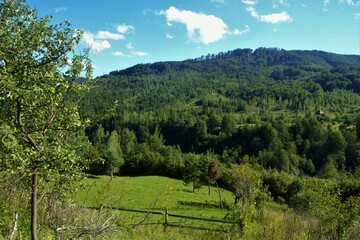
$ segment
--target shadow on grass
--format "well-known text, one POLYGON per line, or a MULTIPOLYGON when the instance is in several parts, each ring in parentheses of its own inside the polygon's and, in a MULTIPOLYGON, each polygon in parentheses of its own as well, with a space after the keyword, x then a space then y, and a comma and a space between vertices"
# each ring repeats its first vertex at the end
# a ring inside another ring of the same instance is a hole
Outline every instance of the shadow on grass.
POLYGON ((90 174, 89 173, 86 177, 90 179, 99 179, 99 177, 95 175, 90 174))
POLYGON ((193 191, 194 190, 186 189, 179 189, 178 187, 177 191, 181 191, 189 193, 197 193, 193 191))
POLYGON ((183 206, 187 206, 199 208, 220 208, 220 205, 218 204, 206 202, 206 203, 190 201, 178 201, 178 204, 183 206))

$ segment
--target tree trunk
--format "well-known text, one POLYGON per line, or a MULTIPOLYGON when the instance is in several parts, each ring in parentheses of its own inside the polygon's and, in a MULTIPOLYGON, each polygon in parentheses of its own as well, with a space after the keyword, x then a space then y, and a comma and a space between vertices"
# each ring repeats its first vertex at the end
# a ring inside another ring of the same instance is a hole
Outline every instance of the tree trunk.
POLYGON ((210 197, 211 193, 211 187, 210 180, 208 180, 208 194, 210 197))
POLYGON ((37 203, 37 193, 38 181, 38 177, 37 168, 35 168, 35 170, 32 176, 32 180, 31 203, 31 232, 32 240, 37 240, 37 222, 38 218, 37 203))
POLYGON ((218 185, 216 179, 215 181, 217 188, 219 196, 220 204, 221 209, 223 210, 223 204, 221 194, 220 189, 218 185))

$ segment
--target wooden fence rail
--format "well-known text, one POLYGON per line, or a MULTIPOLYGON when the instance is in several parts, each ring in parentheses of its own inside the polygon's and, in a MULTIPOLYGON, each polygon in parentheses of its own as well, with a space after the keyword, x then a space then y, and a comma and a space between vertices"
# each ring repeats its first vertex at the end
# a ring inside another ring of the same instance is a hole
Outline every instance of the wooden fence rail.
POLYGON ((91 209, 100 210, 101 208, 110 209, 121 211, 133 212, 138 213, 143 213, 157 215, 163 215, 164 217, 164 222, 162 223, 151 223, 154 224, 160 224, 164 225, 165 229, 168 227, 192 228, 195 229, 201 230, 222 231, 226 231, 223 229, 214 229, 198 227, 175 224, 169 222, 169 217, 185 219, 186 219, 209 222, 214 222, 228 224, 236 224, 236 221, 232 220, 221 219, 207 218, 177 214, 173 214, 168 212, 168 209, 164 209, 166 210, 162 212, 160 211, 146 210, 129 209, 125 208, 111 207, 95 207, 81 206, 84 208, 91 209))

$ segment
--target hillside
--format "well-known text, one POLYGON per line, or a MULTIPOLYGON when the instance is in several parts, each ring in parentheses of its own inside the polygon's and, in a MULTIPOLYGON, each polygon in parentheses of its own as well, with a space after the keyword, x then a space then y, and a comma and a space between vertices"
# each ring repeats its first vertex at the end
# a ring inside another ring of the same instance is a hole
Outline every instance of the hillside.
POLYGON ((290 51, 260 48, 254 51, 248 49, 231 51, 179 62, 161 62, 137 65, 124 70, 114 71, 95 80, 96 85, 84 100, 81 110, 82 116, 92 119, 92 125, 86 130, 93 147, 87 156, 101 157, 104 164, 93 164, 87 172, 94 174, 147 175, 158 175, 181 179, 195 189, 208 184, 211 176, 224 188, 232 191, 240 207, 236 213, 246 239, 262 239, 259 230, 264 234, 264 239, 268 239, 267 231, 275 232, 274 228, 263 227, 269 222, 272 227, 276 221, 286 229, 276 230, 278 239, 294 238, 289 228, 298 230, 299 239, 308 239, 310 232, 315 233, 314 239, 335 238, 341 233, 347 239, 359 238, 360 200, 358 194, 360 190, 360 95, 360 56, 335 54, 317 51, 290 51), (267 217, 264 203, 274 201, 286 210, 277 211, 273 204, 269 209, 271 217, 267 217))
POLYGON ((259 73, 267 73, 274 68, 283 67, 289 69, 307 71, 316 71, 342 66, 351 66, 360 67, 360 56, 356 55, 342 55, 320 51, 305 51, 295 50, 289 51, 278 49, 259 48, 255 50, 247 49, 238 49, 224 53, 210 54, 206 56, 202 56, 196 59, 177 62, 159 62, 151 64, 139 64, 124 70, 110 72, 110 75, 117 76, 139 76, 153 74, 159 75, 185 71, 206 72, 220 72, 231 77, 234 73, 238 74, 246 69, 247 72, 259 73))
MULTIPOLYGON (((114 71, 97 79, 97 86, 92 92, 84 105, 82 113, 86 116, 101 114, 101 110, 111 105, 116 99, 119 103, 118 114, 130 111, 155 112, 172 109, 172 111, 192 110, 202 108, 218 108, 228 113, 244 111, 250 105, 254 107, 260 107, 264 99, 271 99, 271 105, 267 104, 267 109, 286 109, 294 112, 299 111, 303 112, 317 110, 317 108, 326 108, 330 111, 337 111, 328 99, 324 99, 334 91, 343 90, 360 93, 360 55, 342 55, 318 51, 287 51, 279 49, 271 49, 261 48, 254 51, 250 49, 239 49, 214 55, 203 56, 197 59, 178 62, 159 62, 151 64, 140 64, 124 70, 114 71)), ((357 99, 359 95, 355 94, 351 99, 357 99)), ((336 104, 345 102, 338 99, 336 104)), ((343 110, 345 106, 336 106, 343 110)), ((350 102, 351 108, 354 102, 350 102)))
MULTIPOLYGON (((128 129, 134 133, 138 143, 146 143, 154 136, 167 146, 179 147, 182 153, 204 153, 211 151, 224 157, 223 161, 234 162, 245 156, 253 157, 255 162, 260 161, 263 166, 289 171, 293 171, 301 165, 301 169, 308 173, 321 170, 331 154, 326 145, 330 134, 326 128, 332 125, 334 130, 341 128, 345 130, 355 124, 355 118, 359 110, 360 100, 360 56, 352 55, 341 55, 317 51, 290 51, 260 48, 254 51, 246 48, 202 57, 198 59, 178 62, 162 62, 138 65, 121 71, 115 71, 96 79, 96 86, 84 101, 81 110, 83 116, 93 119, 93 128, 89 128, 88 134, 92 140, 100 122, 107 132, 115 130, 128 129), (296 159, 282 159, 281 155, 290 150, 296 159), (263 156, 265 150, 270 152, 279 151, 275 155, 263 156), (323 113, 320 117, 314 114, 319 110, 323 113)), ((146 168, 135 163, 127 164, 125 159, 124 172, 161 172, 166 175, 164 171, 153 166, 146 168)), ((341 148, 345 155, 339 166, 354 169, 357 165, 357 157, 348 150, 341 148)), ((342 132, 340 137, 348 133, 342 132)), ((183 175, 174 170, 179 176, 183 175)))

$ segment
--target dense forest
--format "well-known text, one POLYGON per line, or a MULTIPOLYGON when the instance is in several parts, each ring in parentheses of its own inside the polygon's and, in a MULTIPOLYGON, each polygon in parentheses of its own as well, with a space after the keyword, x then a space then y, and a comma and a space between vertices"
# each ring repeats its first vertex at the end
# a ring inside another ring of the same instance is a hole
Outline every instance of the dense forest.
MULTIPOLYGON (((274 169, 296 175, 326 175, 341 172, 355 173, 360 163, 360 132, 360 121, 357 117, 360 103, 360 55, 342 55, 318 51, 290 51, 274 48, 260 48, 255 50, 247 49, 238 49, 224 53, 214 54, 180 62, 161 62, 150 64, 140 64, 127 69, 113 72, 95 79, 95 86, 83 102, 80 109, 82 116, 95 120, 87 132, 97 151, 101 155, 102 144, 106 144, 109 139, 117 138, 122 147, 119 152, 121 174, 158 174, 182 177, 182 167, 186 161, 186 154, 215 154, 221 163, 230 164, 237 164, 248 161, 268 169, 274 169)), ((105 171, 95 167, 92 171, 105 171)))
MULTIPOLYGON (((320 237, 337 239, 341 234, 346 240, 359 235, 360 195, 360 55, 342 55, 320 51, 291 51, 275 48, 260 48, 255 50, 247 49, 238 49, 224 53, 214 54, 179 62, 159 62, 151 64, 140 64, 127 69, 111 72, 94 80, 94 87, 84 99, 80 108, 81 117, 93 120, 85 132, 93 144, 89 154, 101 158, 103 163, 93 164, 87 171, 92 174, 155 175, 175 177, 193 185, 194 190, 215 180, 219 185, 232 191, 235 197, 235 203, 242 199, 242 209, 250 209, 253 201, 257 209, 261 209, 261 203, 268 201, 267 196, 279 203, 290 207, 300 214, 316 218, 322 224, 320 237), (211 172, 215 169, 215 177, 211 172)), ((242 219, 242 223, 246 225, 248 220, 242 219)))

